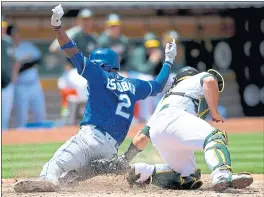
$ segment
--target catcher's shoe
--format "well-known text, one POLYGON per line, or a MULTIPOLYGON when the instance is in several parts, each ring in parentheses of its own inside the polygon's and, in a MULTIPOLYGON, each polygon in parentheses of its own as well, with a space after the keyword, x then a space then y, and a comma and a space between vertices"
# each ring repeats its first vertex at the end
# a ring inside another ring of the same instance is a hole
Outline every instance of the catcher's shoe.
POLYGON ((190 175, 191 178, 192 176, 195 181, 191 186, 190 189, 192 190, 199 189, 203 184, 204 183, 200 180, 201 178, 201 171, 200 169, 196 169, 193 174, 190 175))
POLYGON ((200 180, 201 178, 201 171, 200 169, 196 169, 193 174, 190 174, 190 176, 184 177, 181 178, 184 180, 180 187, 181 189, 194 190, 199 189, 203 184, 204 183, 200 180))
POLYGON ((253 182, 253 178, 249 173, 243 172, 245 173, 240 173, 234 174, 230 172, 230 174, 228 175, 223 175, 216 178, 216 180, 213 180, 213 189, 216 191, 222 191, 230 187, 237 189, 240 189, 245 188, 252 184, 253 182))
MULTIPOLYGON (((203 185, 203 182, 199 179, 201 179, 201 170, 199 169, 197 169, 194 173, 187 177, 183 177, 179 178, 179 182, 180 181, 183 183, 174 184, 176 185, 172 184, 164 185, 164 183, 160 183, 156 181, 153 181, 157 183, 154 183, 154 185, 165 188, 176 189, 178 189, 195 190, 199 188, 203 185)), ((153 177, 151 176, 145 181, 141 183, 135 182, 140 178, 141 174, 136 175, 135 172, 135 166, 132 166, 131 170, 130 171, 127 175, 127 180, 131 188, 134 185, 141 187, 144 187, 154 182, 152 182, 153 177)))
POLYGON ((204 183, 200 180, 195 181, 192 185, 191 184, 190 190, 195 190, 200 188, 203 184, 204 183))
POLYGON ((44 179, 36 179, 32 180, 24 180, 17 182, 14 186, 14 190, 19 193, 23 193, 38 192, 54 192, 58 190, 59 188, 58 182, 46 180, 44 179))

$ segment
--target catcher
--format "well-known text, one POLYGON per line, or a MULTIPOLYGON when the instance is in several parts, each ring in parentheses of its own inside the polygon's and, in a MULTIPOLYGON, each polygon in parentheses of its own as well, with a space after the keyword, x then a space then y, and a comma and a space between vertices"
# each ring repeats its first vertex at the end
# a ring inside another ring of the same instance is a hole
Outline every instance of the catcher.
POLYGON ((196 168, 196 163, 194 155, 194 151, 203 150, 206 163, 212 171, 211 176, 212 184, 214 190, 219 191, 225 190, 229 187, 236 188, 244 188, 252 184, 253 178, 247 173, 240 173, 236 174, 232 173, 230 154, 227 145, 228 140, 226 132, 213 127, 204 120, 206 116, 210 111, 213 121, 217 123, 223 122, 222 116, 218 113, 217 108, 219 92, 222 92, 224 88, 224 78, 216 71, 211 69, 207 72, 198 73, 197 70, 191 67, 184 67, 178 71, 170 88, 165 94, 159 103, 154 113, 147 124, 134 138, 128 149, 122 156, 108 160, 102 160, 94 161, 98 168, 103 169, 107 172, 117 172, 122 173, 128 167, 127 164, 140 152, 144 149, 150 140, 159 153, 166 164, 161 164, 151 165, 144 163, 135 163, 128 174, 127 179, 130 184, 153 184, 164 188, 175 189, 196 189, 202 186, 202 182, 200 179, 200 170, 196 168))

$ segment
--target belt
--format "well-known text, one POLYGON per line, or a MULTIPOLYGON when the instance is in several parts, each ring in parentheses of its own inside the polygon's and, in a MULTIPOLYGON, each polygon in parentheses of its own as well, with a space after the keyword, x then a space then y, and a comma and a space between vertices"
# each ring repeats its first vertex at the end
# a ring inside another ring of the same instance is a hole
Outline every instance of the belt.
POLYGON ((199 104, 199 99, 194 98, 185 94, 186 93, 180 92, 168 92, 165 96, 165 98, 171 95, 175 95, 189 98, 189 99, 193 100, 194 103, 197 104, 195 103, 199 104))
MULTIPOLYGON (((166 104, 162 106, 159 111, 160 112, 165 109, 169 108, 169 104, 166 104)), ((183 110, 187 112, 187 109, 183 110)))
POLYGON ((119 148, 120 144, 107 132, 103 129, 97 126, 95 126, 95 130, 96 129, 102 133, 106 138, 106 141, 111 145, 117 149, 119 148))
POLYGON ((164 104, 166 105, 163 105, 159 112, 160 112, 165 109, 168 108, 169 108, 169 104, 164 104))

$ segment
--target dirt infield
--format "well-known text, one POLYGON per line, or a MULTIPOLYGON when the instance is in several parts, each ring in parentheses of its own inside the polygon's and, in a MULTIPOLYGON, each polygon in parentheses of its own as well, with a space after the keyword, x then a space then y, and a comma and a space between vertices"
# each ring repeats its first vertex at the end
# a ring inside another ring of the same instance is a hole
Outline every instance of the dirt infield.
MULTIPOLYGON (((242 190, 229 189, 221 193, 214 192, 210 187, 210 182, 209 175, 203 175, 202 178, 204 185, 199 190, 189 191, 164 190, 153 186, 149 186, 145 188, 130 188, 125 180, 124 176, 106 176, 96 177, 87 181, 83 182, 78 186, 71 188, 64 188, 57 192, 51 193, 42 193, 20 194, 15 193, 13 189, 14 182, 18 180, 11 179, 7 180, 2 180, 2 195, 5 197, 15 197, 19 196, 24 197, 84 197, 107 197, 105 196, 114 197, 142 197, 182 196, 187 197, 199 196, 200 197, 234 197, 238 196, 245 197, 264 197, 264 174, 259 175, 253 175, 254 181, 250 187, 242 190)), ((2 144, 19 144, 36 143, 59 142, 64 142, 78 131, 78 127, 66 127, 46 130, 42 129, 36 130, 22 130, 16 131, 14 130, 2 133, 2 144)), ((226 120, 224 124, 212 124, 216 127, 228 131, 228 133, 264 132, 264 117, 259 118, 254 118, 232 119, 226 120)), ((138 130, 142 128, 145 124, 141 124, 132 127, 128 135, 129 137, 133 137, 138 130)))
MULTIPOLYGON (((36 143, 59 142, 64 142, 79 131, 77 126, 69 126, 67 127, 63 127, 51 129, 38 129, 32 130, 34 129, 24 130, 12 130, 2 133, 2 144, 19 144, 36 143)), ((222 124, 211 124, 219 129, 223 129, 230 133, 234 133, 257 132, 264 132, 264 117, 260 117, 258 118, 246 118, 232 119, 228 119, 222 124)), ((128 137, 133 137, 138 130, 144 127, 144 124, 139 124, 131 127, 129 132, 128 137)))
POLYGON ((14 183, 9 184, 4 182, 2 187, 3 191, 3 197, 15 197, 19 196, 24 197, 88 197, 119 197, 153 197, 174 196, 178 196, 191 197, 195 196, 204 197, 244 197, 263 197, 264 191, 263 185, 264 183, 264 179, 263 175, 253 175, 254 181, 252 185, 247 188, 238 190, 234 189, 229 189, 224 192, 220 193, 215 192, 210 188, 210 184, 209 175, 203 175, 202 180, 204 181, 204 185, 198 190, 191 191, 175 190, 166 190, 158 188, 153 186, 149 186, 145 188, 137 188, 139 187, 130 188, 123 176, 118 176, 114 177, 108 176, 107 177, 103 176, 94 178, 82 183, 78 186, 70 188, 64 188, 57 192, 49 193, 42 193, 20 194, 15 193, 13 189, 14 183))

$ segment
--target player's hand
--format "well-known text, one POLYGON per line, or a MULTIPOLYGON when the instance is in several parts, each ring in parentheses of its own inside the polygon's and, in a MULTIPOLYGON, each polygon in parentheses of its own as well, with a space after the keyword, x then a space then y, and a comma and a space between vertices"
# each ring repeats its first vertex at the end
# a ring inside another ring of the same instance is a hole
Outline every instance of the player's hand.
POLYGON ((168 43, 166 44, 165 55, 165 61, 168 61, 173 64, 173 62, 177 54, 177 47, 175 41, 175 39, 172 39, 174 40, 170 43, 168 43))
POLYGON ((219 122, 223 123, 224 121, 221 115, 217 110, 215 113, 211 113, 212 121, 216 123, 220 123, 219 122))
POLYGON ((64 14, 63 8, 62 7, 60 3, 58 6, 57 6, 53 9, 52 10, 53 14, 51 18, 51 25, 55 27, 57 27, 61 25, 61 20, 60 20, 64 14))

